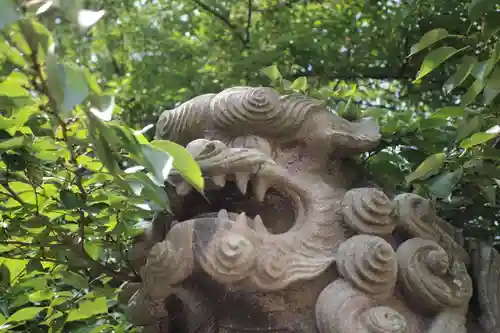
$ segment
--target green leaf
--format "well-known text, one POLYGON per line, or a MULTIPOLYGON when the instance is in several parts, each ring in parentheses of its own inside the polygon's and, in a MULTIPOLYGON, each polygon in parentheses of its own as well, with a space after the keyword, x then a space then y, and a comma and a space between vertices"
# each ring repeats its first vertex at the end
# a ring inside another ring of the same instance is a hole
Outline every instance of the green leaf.
POLYGON ((105 15, 106 11, 104 10, 95 11, 91 10, 82 9, 78 11, 77 16, 77 23, 80 28, 81 31, 85 31, 89 29, 94 25, 105 15))
POLYGON ((152 173, 155 178, 157 185, 161 186, 167 178, 173 165, 173 159, 171 155, 164 151, 160 150, 148 145, 142 145, 142 147, 145 159, 143 162, 148 170, 152 173))
POLYGON ((87 287, 88 283, 86 279, 80 275, 69 271, 61 271, 60 273, 65 283, 74 287, 77 289, 82 289, 87 287))
POLYGON ((307 90, 308 86, 307 78, 305 77, 300 77, 293 81, 293 82, 291 86, 291 89, 301 91, 303 92, 307 90))
POLYGON ((500 89, 498 88, 493 87, 495 86, 486 85, 483 91, 483 103, 486 105, 490 105, 498 95, 500 93, 500 89))
POLYGON ((498 4, 498 0, 473 0, 469 3, 468 8, 468 12, 469 16, 472 20, 476 20, 477 19, 492 6, 495 4, 498 4))
POLYGON ((86 78, 84 70, 76 66, 67 64, 68 65, 64 65, 64 85, 63 102, 61 106, 61 110, 65 115, 70 114, 74 107, 82 103, 89 94, 89 89, 86 78))
POLYGON ((29 308, 24 308, 17 311, 13 314, 7 319, 7 322, 20 322, 32 320, 36 318, 41 311, 45 309, 44 307, 27 307, 29 308))
POLYGON ((20 80, 16 78, 19 74, 11 74, 7 79, 0 83, 0 95, 6 96, 9 97, 23 97, 30 96, 29 92, 24 88, 23 89, 22 84, 27 84, 27 82, 20 81, 20 80))
POLYGON ((494 68, 496 63, 496 57, 494 56, 492 57, 491 57, 487 60, 476 63, 473 67, 472 72, 471 70, 471 75, 478 80, 484 80, 489 76, 491 72, 494 68))
POLYGON ((430 52, 424 59, 417 76, 415 80, 416 81, 421 79, 431 72, 435 69, 446 60, 461 51, 463 49, 457 49, 453 47, 448 46, 444 46, 430 52))
POLYGON ((63 189, 65 190, 61 190, 60 195, 60 199, 65 207, 65 208, 70 209, 80 208, 85 206, 85 204, 78 194, 76 194, 69 190, 63 189))
POLYGON ((495 205, 496 203, 496 188, 492 185, 487 186, 481 185, 480 188, 481 188, 481 192, 491 205, 495 205))
POLYGON ((272 81, 276 81, 281 78, 281 74, 279 71, 279 70, 276 65, 272 65, 262 69, 261 72, 271 79, 272 81))
POLYGON ((102 244, 95 242, 90 242, 88 241, 84 243, 84 248, 88 255, 95 261, 99 261, 100 256, 102 251, 102 244))
POLYGON ((182 146, 175 143, 171 141, 163 140, 155 140, 150 143, 154 147, 169 154, 173 159, 173 167, 178 170, 182 177, 195 188, 200 192, 202 192, 204 188, 204 180, 201 169, 197 162, 193 159, 192 155, 182 146))
POLYGON ((487 40, 488 39, 500 30, 500 12, 495 11, 491 11, 486 13, 486 15, 484 19, 483 34, 484 38, 483 40, 487 40))
POLYGON ((444 199, 448 198, 452 192, 454 188, 459 182, 461 178, 464 170, 460 168, 452 172, 446 172, 438 176, 434 179, 429 187, 430 192, 434 194, 436 197, 444 199))
POLYGON ((90 112, 103 121, 109 121, 112 119, 112 115, 115 108, 115 97, 111 95, 106 95, 102 96, 92 97, 93 107, 90 108, 90 112))
POLYGON ((469 56, 465 56, 462 61, 456 72, 444 83, 443 88, 444 92, 449 94, 452 91, 457 87, 462 84, 472 71, 474 67, 477 63, 477 58, 469 56))
POLYGON ((475 80, 474 82, 469 88, 466 93, 462 96, 460 105, 465 106, 466 106, 474 102, 477 97, 481 92, 484 88, 485 84, 485 82, 481 80, 475 80))
POLYGON ((95 315, 107 313, 108 309, 107 302, 105 297, 98 297, 93 300, 89 300, 83 301, 78 304, 78 309, 70 311, 66 322, 71 322, 73 321, 86 319, 91 317, 95 315))
POLYGON ((482 132, 473 134, 472 136, 464 140, 460 143, 460 147, 466 149, 479 145, 488 141, 496 137, 500 132, 500 126, 497 125, 491 129, 486 132, 482 132))
POLYGON ((417 167, 415 171, 406 176, 406 181, 411 182, 418 179, 424 179, 430 176, 438 171, 444 164, 446 155, 443 153, 437 153, 428 157, 417 167))
POLYGON ((362 116, 365 117, 372 117, 376 119, 380 118, 380 117, 389 113, 389 110, 383 108, 377 107, 370 107, 362 111, 362 116))
POLYGON ((421 38, 419 42, 413 45, 410 50, 410 54, 407 56, 409 57, 415 54, 437 42, 449 36, 448 30, 440 28, 438 28, 428 32, 421 38))
POLYGON ((0 151, 4 151, 8 150, 22 147, 27 145, 31 142, 30 138, 29 138, 25 136, 18 136, 13 138, 5 140, 1 140, 0 143, 0 151))
POLYGON ((28 295, 30 301, 34 303, 38 303, 43 301, 50 300, 52 299, 54 295, 50 289, 43 289, 34 292, 28 295))
POLYGON ((451 106, 449 107, 445 107, 438 110, 430 116, 433 118, 440 118, 457 117, 461 117, 465 115, 466 115, 466 111, 463 107, 455 106, 451 106))
POLYGON ((480 130, 481 126, 481 118, 480 116, 476 116, 469 119, 465 119, 462 124, 457 130, 456 135, 457 135, 456 140, 459 141, 469 136, 476 131, 480 130))
POLYGON ((16 7, 14 4, 11 0, 0 0, 0 30, 2 30, 7 26, 16 21, 20 19, 21 17, 17 10, 16 11, 16 7))

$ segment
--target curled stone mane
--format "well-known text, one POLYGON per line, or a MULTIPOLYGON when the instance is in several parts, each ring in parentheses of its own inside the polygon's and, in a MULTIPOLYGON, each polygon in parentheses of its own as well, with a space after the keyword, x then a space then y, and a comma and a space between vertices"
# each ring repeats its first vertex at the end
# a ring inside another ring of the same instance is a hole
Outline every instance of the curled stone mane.
POLYGON ((345 158, 369 151, 377 146, 381 138, 379 126, 374 120, 349 121, 328 110, 324 102, 300 94, 282 95, 272 88, 239 86, 196 97, 162 114, 157 125, 156 138, 173 141, 186 147, 201 169, 205 185, 202 194, 194 190, 190 181, 174 169, 164 185, 171 202, 172 212, 152 221, 152 227, 130 254, 142 281, 123 289, 129 321, 150 333, 173 333, 285 332, 308 333, 500 333, 499 289, 500 255, 492 249, 482 246, 477 249, 477 289, 468 271, 469 256, 458 233, 432 209, 431 201, 412 193, 402 193, 392 198, 378 188, 353 186, 348 175, 354 173, 345 162, 345 158), (469 330, 467 312, 474 288, 478 290, 483 314, 480 320, 483 330, 469 330))
POLYGON ((320 141, 324 147, 348 148, 364 150, 377 144, 380 137, 376 123, 370 120, 366 120, 359 123, 351 123, 333 113, 328 111, 324 102, 300 94, 280 95, 276 90, 266 87, 250 87, 243 86, 226 89, 217 94, 207 94, 196 97, 171 110, 164 111, 160 117, 157 127, 156 137, 171 140, 184 145, 197 138, 215 138, 219 135, 230 137, 257 135, 280 141, 310 141, 316 144, 320 141))

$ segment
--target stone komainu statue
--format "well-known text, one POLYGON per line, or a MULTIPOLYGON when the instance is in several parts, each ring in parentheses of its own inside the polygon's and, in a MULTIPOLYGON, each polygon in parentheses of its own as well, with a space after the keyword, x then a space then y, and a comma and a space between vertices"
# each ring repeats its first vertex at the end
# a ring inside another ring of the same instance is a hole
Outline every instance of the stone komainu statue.
POLYGON ((406 193, 390 198, 378 188, 352 188, 357 176, 345 158, 374 148, 380 140, 379 127, 372 121, 350 122, 328 111, 322 102, 302 95, 281 95, 271 88, 234 87, 215 94, 202 95, 162 114, 158 122, 156 136, 185 145, 200 165, 205 178, 205 194, 200 195, 174 171, 167 184, 175 216, 156 217, 151 228, 131 252, 131 259, 142 277, 142 282, 125 287, 129 320, 146 332, 169 333, 275 332, 320 333, 427 333, 500 332, 499 289, 500 260, 495 250, 483 245, 476 246, 471 270, 470 254, 464 250, 462 241, 452 227, 436 215, 428 200, 414 194, 406 193), (471 299, 475 290, 479 314, 471 315, 471 299), (469 272, 475 272, 474 283, 469 272))

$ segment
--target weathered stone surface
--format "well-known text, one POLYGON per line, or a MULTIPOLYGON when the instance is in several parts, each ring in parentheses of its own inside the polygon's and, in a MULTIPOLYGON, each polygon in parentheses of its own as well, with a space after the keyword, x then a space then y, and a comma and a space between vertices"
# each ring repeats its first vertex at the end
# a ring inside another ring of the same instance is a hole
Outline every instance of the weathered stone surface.
MULTIPOLYGON (((392 199, 380 190, 373 188, 351 188, 357 176, 346 162, 345 158, 374 148, 380 139, 379 128, 373 120, 350 122, 327 110, 322 102, 300 95, 282 96, 272 88, 236 87, 218 93, 199 96, 161 115, 155 136, 185 145, 201 166, 206 182, 205 199, 174 172, 167 185, 175 216, 159 216, 131 254, 134 264, 141 273, 142 283, 126 289, 128 304, 129 319, 149 333, 221 332, 374 333, 457 333, 474 331, 472 323, 466 321, 474 285, 466 267, 471 262, 459 234, 434 212, 428 200, 412 194, 401 194, 392 199)), ((488 333, 499 332, 499 283, 500 261, 498 253, 483 246, 476 251, 477 288, 482 315, 481 325, 488 333)))

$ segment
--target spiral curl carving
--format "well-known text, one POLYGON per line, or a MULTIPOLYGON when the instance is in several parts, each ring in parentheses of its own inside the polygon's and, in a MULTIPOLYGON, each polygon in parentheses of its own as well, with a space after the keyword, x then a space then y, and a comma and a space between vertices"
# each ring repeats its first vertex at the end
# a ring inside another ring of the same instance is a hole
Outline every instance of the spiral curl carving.
POLYGON ((284 259, 285 254, 281 251, 274 248, 269 248, 260 251, 256 261, 256 265, 255 272, 253 276, 256 283, 260 288, 267 289, 272 289, 273 284, 277 282, 284 282, 284 276, 287 272, 287 266, 289 263, 284 259))
POLYGON ((348 239, 340 245, 337 255, 337 267, 339 272, 345 280, 350 282, 353 286, 377 299, 383 299, 389 297, 392 293, 397 280, 397 261, 396 254, 389 243, 383 239, 377 236, 363 235, 358 235, 348 239))
POLYGON ((374 300, 358 290, 354 289, 346 280, 338 279, 326 287, 320 294, 317 301, 315 310, 316 314, 317 326, 320 333, 349 333, 353 332, 360 333, 407 333, 408 329, 406 321, 403 315, 389 307, 385 306, 377 306, 374 300))
MULTIPOLYGON (((215 124, 229 132, 241 132, 245 128, 241 126, 256 126, 254 130, 258 130, 257 126, 267 124, 280 116, 280 96, 278 92, 271 88, 260 87, 256 88, 250 87, 233 87, 225 90, 216 95, 211 101, 210 105, 212 110, 215 124)), ((263 126, 262 130, 266 129, 263 126)))
POLYGON ((444 249, 433 241, 420 238, 414 238, 405 242, 398 248, 397 253, 399 268, 399 278, 403 287, 405 297, 416 306, 420 305, 422 310, 436 313, 446 308, 459 308, 465 306, 469 301, 472 295, 472 282, 463 263, 458 262, 450 263, 448 255, 444 249))
POLYGON ((256 245, 252 240, 244 235, 228 230, 224 230, 215 235, 202 257, 201 263, 207 273, 211 275, 215 280, 221 283, 235 283, 248 277, 254 266, 257 252, 256 245))
POLYGON ((194 256, 192 246, 192 223, 184 222, 175 225, 170 231, 165 240, 154 245, 151 250, 147 259, 146 265, 141 269, 141 276, 144 284, 143 287, 144 292, 153 298, 165 296, 168 288, 164 288, 165 285, 172 285, 179 282, 192 272, 194 265, 194 256))
POLYGON ((344 220, 349 227, 358 232, 363 233, 381 235, 391 234, 396 226, 395 220, 391 216, 394 207, 392 201, 380 190, 373 188, 357 188, 347 192, 342 202, 342 211, 344 215, 344 220))
POLYGON ((158 138, 166 139, 174 141, 179 144, 184 145, 193 140, 202 136, 207 125, 207 122, 210 118, 209 102, 216 94, 205 94, 196 97, 186 102, 171 110, 164 111, 159 118, 155 136, 158 138))

